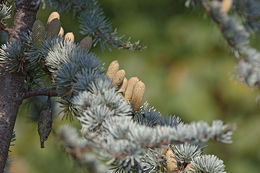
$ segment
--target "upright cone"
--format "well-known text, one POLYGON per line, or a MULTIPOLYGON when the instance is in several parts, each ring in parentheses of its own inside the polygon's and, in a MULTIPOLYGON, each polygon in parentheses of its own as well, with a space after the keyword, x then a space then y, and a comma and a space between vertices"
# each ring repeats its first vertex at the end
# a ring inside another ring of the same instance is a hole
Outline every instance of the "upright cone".
POLYGON ((44 148, 44 143, 47 139, 52 129, 52 118, 51 105, 51 101, 49 96, 47 100, 47 101, 42 110, 39 117, 38 124, 38 133, 40 137, 41 148, 44 148))
POLYGON ((60 16, 58 12, 52 12, 49 16, 47 22, 47 24, 50 24, 52 20, 56 19, 60 20, 60 16))
POLYGON ((172 150, 170 149, 168 149, 166 153, 166 163, 167 171, 176 171, 177 169, 177 162, 175 158, 174 159, 174 154, 172 150))
POLYGON ((113 79, 114 75, 119 71, 119 64, 117 60, 115 60, 111 62, 107 70, 107 71, 106 75, 111 79, 113 79))
POLYGON ((226 13, 230 10, 232 6, 232 2, 234 1, 230 0, 223 0, 221 6, 221 11, 222 13, 226 13))
POLYGON ((52 12, 49 17, 47 23, 47 27, 48 37, 50 37, 54 35, 58 35, 60 31, 61 26, 60 23, 60 17, 59 13, 55 12, 52 12))
POLYGON ((125 71, 124 70, 120 70, 114 75, 112 84, 116 85, 114 86, 118 88, 122 83, 125 77, 125 71))
POLYGON ((124 93, 125 93, 128 82, 127 78, 125 77, 122 84, 121 85, 118 91, 118 92, 120 95, 124 95, 124 93))
POLYGON ((69 32, 65 34, 65 40, 68 40, 72 42, 73 44, 75 37, 74 39, 74 35, 73 32, 69 32))
POLYGON ((194 166, 190 163, 185 167, 184 172, 185 173, 193 173, 194 171, 194 166))
POLYGON ((79 46, 84 49, 88 51, 91 49, 92 45, 92 37, 88 36, 87 36, 81 40, 79 46))
POLYGON ((132 98, 133 90, 136 84, 139 80, 137 77, 131 77, 128 82, 127 87, 125 93, 125 101, 128 101, 132 98))
POLYGON ((60 30, 58 34, 59 36, 63 37, 64 33, 64 31, 63 27, 60 27, 60 30))
POLYGON ((36 20, 33 25, 32 29, 32 33, 33 41, 35 45, 36 48, 38 49, 41 45, 44 40, 45 40, 46 36, 46 30, 44 25, 40 20, 36 20))
POLYGON ((137 82, 133 90, 131 101, 131 103, 133 110, 137 111, 140 107, 142 103, 142 101, 145 91, 145 85, 142 81, 138 81, 140 82, 137 82))

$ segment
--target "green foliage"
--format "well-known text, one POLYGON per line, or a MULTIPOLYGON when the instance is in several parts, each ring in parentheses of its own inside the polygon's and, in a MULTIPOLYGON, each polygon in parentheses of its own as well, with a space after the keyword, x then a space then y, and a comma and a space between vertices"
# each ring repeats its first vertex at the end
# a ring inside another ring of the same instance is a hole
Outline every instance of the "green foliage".
POLYGON ((0 4, 0 20, 2 24, 5 19, 9 19, 11 16, 11 7, 8 7, 5 3, 1 3, 3 4, 0 4))

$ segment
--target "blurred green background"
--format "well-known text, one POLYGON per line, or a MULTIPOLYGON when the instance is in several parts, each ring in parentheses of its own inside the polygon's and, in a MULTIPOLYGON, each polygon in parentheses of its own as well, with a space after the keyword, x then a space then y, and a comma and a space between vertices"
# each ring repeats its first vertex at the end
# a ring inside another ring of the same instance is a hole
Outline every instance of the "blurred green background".
MULTIPOLYGON (((233 137, 233 144, 229 145, 211 142, 205 152, 214 154, 224 160, 227 172, 238 173, 257 173, 260 169, 260 109, 258 105, 257 98, 259 91, 248 87, 236 80, 235 68, 237 60, 232 53, 213 22, 206 17, 202 9, 196 8, 185 8, 183 0, 141 0, 105 0, 100 2, 106 16, 110 18, 114 27, 118 27, 119 33, 129 36, 147 46, 147 49, 140 52, 113 49, 112 53, 108 51, 101 53, 99 47, 93 50, 107 66, 113 60, 117 59, 122 67, 127 73, 127 77, 138 76, 146 85, 145 101, 147 101, 163 114, 173 114, 181 117, 184 122, 204 120, 210 123, 214 119, 220 119, 227 123, 236 123, 237 129, 233 137)), ((17 173, 77 173, 86 172, 86 170, 79 168, 75 162, 65 153, 52 133, 48 140, 45 149, 41 149, 37 132, 37 123, 32 122, 29 115, 20 110, 15 129, 17 138, 15 146, 11 147, 10 165, 10 172, 17 173)), ((61 13, 61 19, 65 32, 73 31, 78 42, 82 37, 79 33, 77 19, 73 18, 71 13, 61 13)), ((36 18, 46 22, 51 10, 40 10, 36 18)), ((256 46, 260 41, 255 34, 252 40, 256 46)), ((54 125, 56 129, 62 121, 56 119, 54 125)))

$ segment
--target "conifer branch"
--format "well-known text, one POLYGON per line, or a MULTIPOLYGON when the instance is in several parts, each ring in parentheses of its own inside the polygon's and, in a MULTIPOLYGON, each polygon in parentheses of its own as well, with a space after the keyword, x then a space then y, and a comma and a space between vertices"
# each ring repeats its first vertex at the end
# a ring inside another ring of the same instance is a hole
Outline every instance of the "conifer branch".
POLYGON ((201 4, 204 8, 206 12, 217 25, 228 44, 231 48, 234 53, 240 60, 238 63, 237 68, 238 76, 237 74, 238 79, 246 83, 250 87, 256 86, 260 88, 260 52, 256 49, 251 46, 249 38, 250 37, 250 33, 243 22, 228 14, 228 11, 223 13, 222 7, 223 9, 221 2, 216 0, 210 1, 201 0, 201 4))
POLYGON ((109 168, 103 163, 99 160, 98 159, 96 155, 90 152, 92 148, 91 146, 92 144, 88 141, 84 139, 79 137, 77 133, 75 128, 66 125, 62 125, 57 132, 54 132, 55 136, 59 139, 66 152, 81 166, 86 168, 90 171, 94 173, 107 173, 109 168))
MULTIPOLYGON (((16 67, 12 68, 13 63, 22 60, 25 56, 26 62, 30 65, 26 66, 33 72, 44 69, 51 73, 54 88, 46 88, 25 92, 23 86, 25 79, 25 73, 17 73, 16 77, 21 75, 20 79, 6 80, 3 91, 0 82, 0 136, 5 133, 1 129, 6 128, 8 133, 12 132, 20 102, 13 104, 14 100, 9 98, 23 99, 35 96, 59 96, 62 112, 76 117, 82 125, 81 133, 82 137, 79 137, 75 130, 65 127, 59 136, 67 152, 75 158, 81 165, 89 165, 89 163, 94 161, 93 167, 96 171, 102 163, 93 155, 92 159, 85 151, 91 148, 91 151, 102 158, 107 160, 109 164, 115 166, 115 171, 134 172, 144 172, 148 170, 153 170, 158 172, 164 168, 161 157, 164 153, 160 151, 169 145, 175 153, 176 159, 178 162, 182 161, 191 163, 195 171, 210 172, 224 172, 224 163, 215 157, 207 156, 203 156, 200 150, 200 146, 212 139, 223 143, 231 143, 234 126, 225 124, 221 121, 215 121, 210 125, 202 121, 185 124, 178 117, 172 116, 163 116, 158 112, 153 109, 148 109, 144 107, 136 109, 120 95, 112 80, 105 75, 105 70, 101 62, 94 54, 84 50, 78 45, 57 36, 51 37, 43 41, 37 50, 33 47, 31 36, 29 33, 27 49, 22 51, 26 53, 17 59, 17 55, 11 56, 4 56, 9 51, 3 50, 0 59, 3 62, 10 65, 8 72, 18 71, 16 67), (12 113, 12 119, 11 126, 5 127, 9 114, 1 109, 7 105, 12 113), (13 87, 18 87, 18 89, 11 88, 12 92, 6 95, 5 91, 10 90, 8 84, 13 82, 17 82, 13 87), (7 118, 2 127, 2 119, 7 118), (147 156, 150 150, 153 154, 147 156), (6 96, 3 100, 1 94, 6 96), (154 157, 157 151, 158 156, 154 157)), ((96 0, 79 1, 75 0, 73 2, 78 2, 84 5, 89 5, 87 10, 80 15, 81 33, 85 35, 89 35, 93 36, 93 47, 98 43, 104 48, 108 46, 131 49, 140 49, 138 42, 133 44, 128 40, 125 44, 122 40, 123 37, 117 37, 116 32, 113 32, 111 24, 103 14, 96 0)), ((35 14, 38 8, 32 8, 32 2, 38 4, 39 0, 17 0, 18 9, 14 18, 14 31, 11 32, 11 41, 22 36, 22 32, 28 32, 35 18, 35 14), (33 12, 34 16, 26 16, 33 12), (18 11, 20 7, 23 11, 18 11), (24 21, 26 18, 30 22, 24 21)), ((1 142, 5 140, 4 147, 8 149, 10 140, 0 138, 0 169, 2 162, 1 142)), ((227 25, 217 17, 215 19, 220 26, 221 30, 225 30, 227 25)), ((204 4, 210 14, 219 8, 213 8, 212 4, 204 4)), ((42 82, 42 78, 33 79, 35 83, 42 82)), ((103 165, 102 171, 107 173, 107 167, 103 165)), ((221 19, 226 19, 224 15, 219 15, 221 19)), ((182 171, 186 167, 181 167, 178 171, 182 171)), ((231 41, 237 41, 235 38, 231 37, 231 41)), ((48 135, 50 128, 42 129, 43 131, 48 129, 48 135)), ((235 30, 237 34, 242 30, 235 30)), ((5 152, 4 159, 8 156, 5 152)), ((53 0, 52 2, 57 2, 60 0, 53 0)), ((45 109, 46 112, 51 109, 45 109)), ((26 68, 24 72, 28 72, 26 68)))

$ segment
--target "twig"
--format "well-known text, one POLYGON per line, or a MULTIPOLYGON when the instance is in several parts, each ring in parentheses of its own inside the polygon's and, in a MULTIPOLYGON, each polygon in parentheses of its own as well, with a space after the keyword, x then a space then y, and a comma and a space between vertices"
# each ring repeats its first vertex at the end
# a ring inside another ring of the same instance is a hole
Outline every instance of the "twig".
POLYGON ((48 96, 53 97, 58 96, 58 94, 56 90, 56 88, 45 88, 41 89, 32 91, 27 91, 29 92, 24 93, 23 98, 24 99, 36 96, 48 96))

